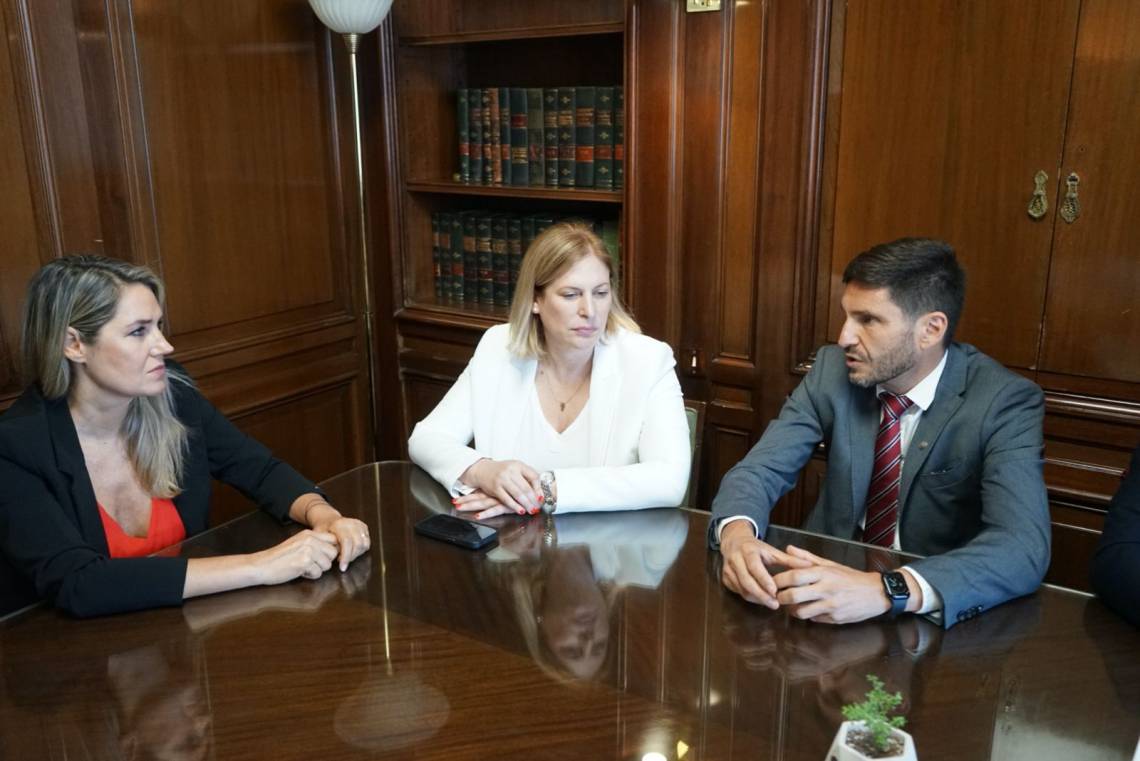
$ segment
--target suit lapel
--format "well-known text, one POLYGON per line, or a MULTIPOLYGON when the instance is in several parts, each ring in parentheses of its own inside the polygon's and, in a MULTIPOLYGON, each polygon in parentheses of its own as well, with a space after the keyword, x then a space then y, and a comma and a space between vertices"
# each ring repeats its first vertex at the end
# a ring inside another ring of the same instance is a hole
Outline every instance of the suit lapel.
POLYGON ((538 360, 512 358, 500 377, 496 397, 491 455, 495 459, 518 459, 519 455, 517 447, 525 405, 529 403, 531 390, 534 383, 538 360))
POLYGON ((905 456, 901 479, 899 504, 904 508, 902 514, 906 515, 905 508, 910 490, 916 476, 922 469, 935 442, 947 423, 962 404, 966 383, 966 357, 957 345, 952 344, 948 351, 947 361, 936 390, 933 403, 922 415, 911 439, 905 456))
POLYGON ((98 550, 106 554, 108 550, 105 534, 96 503, 96 499, 83 456, 75 427, 65 399, 44 402, 50 437, 54 448, 58 468, 69 485, 70 509, 74 520, 82 536, 98 550))
POLYGON ((612 428, 614 424, 621 383, 617 377, 618 363, 618 350, 614 344, 600 342, 595 346, 594 361, 590 383, 589 416, 589 449, 588 462, 593 466, 605 465, 612 428))
POLYGON ((863 514, 873 469, 875 443, 877 438, 881 414, 881 407, 873 389, 862 389, 851 384, 849 398, 852 424, 850 430, 849 450, 851 459, 852 526, 854 530, 863 514))

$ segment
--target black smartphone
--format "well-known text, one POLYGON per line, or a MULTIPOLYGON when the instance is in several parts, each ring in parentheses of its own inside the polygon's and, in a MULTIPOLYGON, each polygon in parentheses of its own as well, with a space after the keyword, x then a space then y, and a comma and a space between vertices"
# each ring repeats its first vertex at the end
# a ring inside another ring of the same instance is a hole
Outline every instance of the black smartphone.
POLYGON ((418 522, 414 528, 417 533, 469 549, 479 549, 498 543, 497 531, 492 527, 446 514, 433 514, 418 522))

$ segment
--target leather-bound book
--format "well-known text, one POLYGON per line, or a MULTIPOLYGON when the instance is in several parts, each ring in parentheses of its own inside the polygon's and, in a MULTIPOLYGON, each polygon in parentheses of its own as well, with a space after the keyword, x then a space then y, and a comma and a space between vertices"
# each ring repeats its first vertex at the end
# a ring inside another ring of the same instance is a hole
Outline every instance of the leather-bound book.
POLYGON ((513 215, 508 218, 507 234, 508 254, 509 285, 506 302, 509 307, 513 298, 518 279, 518 275, 524 251, 522 237, 522 218, 513 215))
POLYGON ((462 249, 464 287, 462 300, 471 303, 477 301, 478 291, 478 266, 477 237, 478 212, 467 211, 462 213, 463 238, 462 249))
POLYGON ((575 164, 576 186, 582 188, 594 188, 594 164, 596 88, 591 86, 576 87, 575 126, 575 164))
POLYGON ((614 89, 614 136, 613 159, 613 186, 614 190, 623 188, 624 180, 624 88, 617 85, 614 89))
POLYGON ((557 88, 545 88, 543 92, 543 125, 545 168, 545 186, 550 187, 557 187, 559 183, 558 159, 559 155, 558 134, 558 119, 559 113, 557 88))
POLYGON ((432 248, 433 282, 436 301, 441 303, 444 299, 445 289, 441 259, 441 251, 440 228, 442 214, 438 211, 431 214, 432 248))
POLYGON ((468 93, 468 128, 469 150, 469 172, 467 181, 473 184, 482 184, 484 180, 483 173, 484 169, 483 120, 483 103, 482 90, 478 88, 469 88, 468 93))
POLYGON ((598 87, 597 92, 596 119, 594 150, 594 187, 598 189, 611 190, 613 188, 614 94, 614 87, 598 87))
POLYGON ((529 171, 530 161, 528 121, 529 117, 527 97, 527 89, 511 87, 509 91, 510 111, 510 185, 524 188, 529 185, 529 171))
POLYGON ((459 181, 465 183, 470 182, 469 104, 467 88, 458 88, 457 93, 457 107, 456 120, 458 131, 458 137, 459 181))
POLYGON ((500 115, 499 126, 500 140, 499 147, 500 170, 503 185, 511 185, 511 147, 512 143, 511 126, 510 87, 499 87, 498 92, 498 97, 500 108, 500 115))
POLYGON ((481 305, 493 305, 493 254, 492 231, 492 215, 487 212, 479 212, 477 219, 477 230, 476 239, 478 258, 478 271, 477 302, 481 305))
POLYGON ((528 170, 528 185, 533 186, 543 186, 545 182, 544 114, 543 109, 543 90, 539 88, 527 88, 526 93, 527 106, 528 170))
POLYGON ((575 187, 576 179, 576 139, 575 125, 577 104, 576 87, 563 87, 558 89, 559 108, 558 115, 558 187, 575 187))
POLYGON ((500 214, 492 217, 492 276, 493 280, 492 297, 492 303, 496 306, 506 306, 510 303, 508 299, 509 287, 509 258, 508 233, 508 215, 500 214))
POLYGON ((484 136, 484 176, 485 184, 494 185, 502 185, 502 176, 500 156, 501 152, 501 144, 499 122, 501 118, 499 100, 499 91, 497 87, 484 88, 484 112, 483 116, 484 136))

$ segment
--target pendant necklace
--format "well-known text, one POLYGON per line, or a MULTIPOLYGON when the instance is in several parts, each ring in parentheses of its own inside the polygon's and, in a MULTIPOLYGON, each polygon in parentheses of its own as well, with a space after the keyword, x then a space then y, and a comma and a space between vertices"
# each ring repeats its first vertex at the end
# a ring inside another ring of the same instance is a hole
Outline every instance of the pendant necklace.
POLYGON ((560 401, 557 397, 551 384, 549 374, 544 370, 542 374, 546 382, 547 388, 555 402, 559 404, 559 410, 560 414, 564 414, 567 404, 575 399, 584 386, 586 382, 590 377, 591 373, 587 372, 571 396, 564 401, 560 401))

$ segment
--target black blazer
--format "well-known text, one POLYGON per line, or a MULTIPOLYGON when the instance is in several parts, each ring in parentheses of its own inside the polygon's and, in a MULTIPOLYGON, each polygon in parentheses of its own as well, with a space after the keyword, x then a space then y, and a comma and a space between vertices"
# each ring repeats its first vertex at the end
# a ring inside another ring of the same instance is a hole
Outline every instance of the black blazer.
POLYGON ((1140 626, 1140 446, 1133 453, 1128 471, 1120 488, 1111 503, 1105 523, 1104 530, 1092 563, 1092 578, 1093 588, 1106 604, 1135 625, 1140 626))
MULTIPOLYGON (((28 389, 0 419, 0 615, 42 598, 77 616, 91 616, 181 603, 187 565, 185 558, 163 557, 111 559, 92 487, 66 399, 46 400, 35 387, 28 389)), ((188 429, 188 446, 184 463, 183 490, 173 501, 189 537, 207 528, 213 477, 231 485, 283 522, 293 501, 302 494, 318 491, 313 483, 276 458, 265 447, 236 428, 192 386, 174 382, 175 413, 188 429)))

